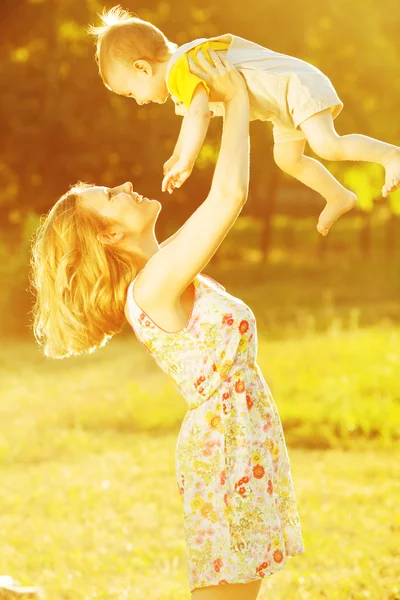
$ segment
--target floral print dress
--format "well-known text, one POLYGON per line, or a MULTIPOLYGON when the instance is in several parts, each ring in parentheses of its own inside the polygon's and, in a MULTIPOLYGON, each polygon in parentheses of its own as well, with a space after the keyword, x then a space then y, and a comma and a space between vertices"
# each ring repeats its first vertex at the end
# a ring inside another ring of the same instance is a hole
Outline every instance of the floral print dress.
POLYGON ((127 305, 129 320, 138 338, 160 367, 172 380, 187 401, 188 410, 183 419, 176 447, 176 473, 178 489, 182 498, 183 514, 187 545, 188 570, 190 591, 200 587, 223 584, 246 583, 265 577, 284 567, 287 558, 305 552, 286 444, 279 414, 269 389, 257 364, 257 332, 255 315, 244 302, 226 292, 224 287, 208 276, 200 273, 193 281, 195 295, 192 313, 186 326, 178 332, 168 332, 156 325, 136 303, 133 294, 134 280, 128 288, 127 305))

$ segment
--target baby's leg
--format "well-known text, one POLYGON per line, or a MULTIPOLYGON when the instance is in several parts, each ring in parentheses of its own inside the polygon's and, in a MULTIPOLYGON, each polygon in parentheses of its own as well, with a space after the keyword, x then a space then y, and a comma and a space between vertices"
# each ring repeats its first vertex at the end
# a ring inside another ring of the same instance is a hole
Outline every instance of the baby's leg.
POLYGON ((305 140, 292 141, 275 143, 274 148, 274 159, 277 166, 323 196, 327 203, 319 218, 317 229, 322 235, 326 236, 331 226, 340 216, 354 207, 356 200, 355 194, 343 187, 323 165, 316 160, 303 154, 305 144, 305 140))
POLYGON ((383 166, 386 172, 385 183, 382 189, 383 197, 400 187, 400 147, 382 142, 360 134, 338 135, 334 127, 332 115, 329 109, 315 114, 299 125, 314 152, 322 158, 333 161, 338 160, 363 161, 377 163, 383 166))

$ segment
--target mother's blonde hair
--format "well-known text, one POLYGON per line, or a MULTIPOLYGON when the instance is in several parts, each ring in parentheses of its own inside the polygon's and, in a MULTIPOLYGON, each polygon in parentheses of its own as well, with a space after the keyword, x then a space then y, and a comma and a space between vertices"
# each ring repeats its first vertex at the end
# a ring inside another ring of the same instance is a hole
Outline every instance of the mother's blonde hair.
POLYGON ((36 297, 33 309, 33 329, 36 340, 44 349, 44 354, 50 358, 59 359, 92 352, 98 347, 104 346, 113 335, 121 330, 125 322, 124 311, 127 288, 137 272, 134 255, 113 244, 108 245, 100 242, 97 235, 115 223, 84 206, 79 192, 93 185, 79 182, 59 199, 42 221, 33 238, 30 279, 36 297))

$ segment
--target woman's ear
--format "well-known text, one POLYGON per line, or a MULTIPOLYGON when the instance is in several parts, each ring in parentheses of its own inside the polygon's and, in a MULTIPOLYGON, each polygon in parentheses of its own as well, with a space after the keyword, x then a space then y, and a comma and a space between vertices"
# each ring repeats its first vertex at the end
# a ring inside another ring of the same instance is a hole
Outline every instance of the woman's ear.
POLYGON ((115 243, 119 241, 124 237, 124 233, 121 231, 105 231, 97 234, 97 238, 101 243, 106 244, 111 244, 115 243))
POLYGON ((138 59, 133 63, 133 67, 135 71, 139 74, 149 75, 151 76, 153 72, 151 64, 147 61, 143 59, 138 59))

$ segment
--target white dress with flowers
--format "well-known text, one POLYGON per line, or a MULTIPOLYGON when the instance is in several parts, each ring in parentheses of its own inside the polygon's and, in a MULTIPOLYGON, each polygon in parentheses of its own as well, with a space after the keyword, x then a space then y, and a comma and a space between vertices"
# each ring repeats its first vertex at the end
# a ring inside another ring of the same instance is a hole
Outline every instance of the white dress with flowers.
POLYGON ((186 536, 190 592, 199 587, 223 584, 245 583, 265 577, 284 567, 287 558, 305 552, 288 455, 279 414, 269 389, 257 364, 257 332, 255 315, 244 302, 226 292, 225 288, 208 276, 201 274, 194 279, 195 297, 193 309, 187 325, 178 332, 167 332, 155 324, 136 303, 133 295, 134 281, 128 287, 127 304, 129 318, 136 335, 160 367, 172 380, 188 403, 188 410, 183 420, 176 446, 176 472, 178 488, 183 500, 183 513, 186 536))

